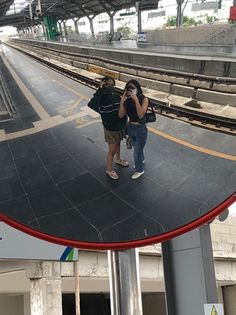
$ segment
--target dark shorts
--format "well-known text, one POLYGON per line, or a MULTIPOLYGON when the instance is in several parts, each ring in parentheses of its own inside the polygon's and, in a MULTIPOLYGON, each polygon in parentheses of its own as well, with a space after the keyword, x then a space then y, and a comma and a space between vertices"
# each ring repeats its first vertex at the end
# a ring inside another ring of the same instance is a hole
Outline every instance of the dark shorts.
POLYGON ((125 127, 123 130, 117 131, 110 131, 104 128, 104 132, 105 142, 107 142, 109 144, 118 144, 122 141, 121 140, 126 138, 126 134, 125 127))

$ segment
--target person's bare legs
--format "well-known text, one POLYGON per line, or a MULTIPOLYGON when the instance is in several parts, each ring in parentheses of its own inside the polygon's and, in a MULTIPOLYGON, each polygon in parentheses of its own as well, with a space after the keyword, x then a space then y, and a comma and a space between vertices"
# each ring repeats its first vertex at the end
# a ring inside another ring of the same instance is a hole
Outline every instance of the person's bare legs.
POLYGON ((115 144, 108 144, 108 148, 107 161, 107 171, 112 171, 112 170, 113 161, 115 154, 117 158, 117 150, 120 150, 119 145, 115 144))
POLYGON ((116 157, 116 161, 119 161, 120 159, 120 143, 115 145, 117 146, 117 147, 115 155, 116 157))

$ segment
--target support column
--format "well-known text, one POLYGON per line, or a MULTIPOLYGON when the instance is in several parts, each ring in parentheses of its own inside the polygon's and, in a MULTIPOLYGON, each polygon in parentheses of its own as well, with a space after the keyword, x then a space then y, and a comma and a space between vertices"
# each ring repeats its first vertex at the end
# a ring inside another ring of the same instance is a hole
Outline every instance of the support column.
POLYGON ((62 22, 58 22, 60 35, 63 35, 62 26, 62 24, 61 26, 62 22))
POLYGON ((63 23, 64 34, 65 38, 68 34, 66 26, 66 21, 61 22, 63 23))
POLYGON ((79 274, 79 263, 77 260, 75 263, 74 261, 74 266, 75 282, 75 301, 76 315, 80 315, 80 291, 79 274))
POLYGON ((139 256, 138 249, 130 249, 132 250, 118 251, 108 251, 109 276, 110 288, 111 315, 129 315, 133 314, 138 315, 143 315, 142 309, 141 288, 140 282, 139 263, 139 256))
POLYGON ((182 5, 184 1, 185 0, 177 0, 177 16, 176 23, 177 25, 175 26, 179 27, 181 26, 182 18, 182 5))
POLYGON ((74 21, 75 33, 79 34, 77 33, 79 33, 78 24, 79 19, 73 19, 74 21))
POLYGON ((142 17, 141 10, 139 8, 139 2, 136 2, 135 4, 136 8, 137 16, 138 29, 138 33, 141 32, 142 32, 142 17))
POLYGON ((89 19, 91 34, 92 38, 95 38, 94 27, 93 23, 94 15, 93 17, 87 16, 88 20, 89 19))
POLYGON ((236 285, 232 285, 230 286, 226 286, 222 288, 223 292, 224 310, 226 315, 235 315, 236 313, 236 285))
POLYGON ((26 271, 26 275, 30 280, 30 297, 31 311, 31 315, 62 315, 62 303, 61 280, 61 273, 60 262, 41 262, 30 264, 26 271))
POLYGON ((166 292, 168 315, 204 315, 204 304, 209 303, 217 303, 217 295, 213 256, 210 231, 209 225, 205 225, 200 228, 162 244, 166 292))
POLYGON ((114 16, 112 13, 110 16, 110 34, 113 38, 114 34, 114 16))

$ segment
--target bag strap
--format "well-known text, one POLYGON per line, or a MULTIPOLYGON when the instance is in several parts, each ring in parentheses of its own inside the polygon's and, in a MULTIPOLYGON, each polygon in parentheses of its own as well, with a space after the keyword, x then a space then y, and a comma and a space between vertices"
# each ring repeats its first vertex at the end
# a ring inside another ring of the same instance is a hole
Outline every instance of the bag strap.
POLYGON ((151 107, 152 114, 153 112, 155 115, 154 107, 151 101, 149 99, 149 102, 148 107, 151 107))

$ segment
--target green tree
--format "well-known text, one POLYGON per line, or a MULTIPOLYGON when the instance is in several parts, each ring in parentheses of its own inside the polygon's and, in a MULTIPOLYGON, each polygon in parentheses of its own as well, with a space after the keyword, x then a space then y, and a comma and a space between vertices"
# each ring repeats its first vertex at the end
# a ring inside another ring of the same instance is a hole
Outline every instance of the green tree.
POLYGON ((73 32, 72 26, 66 26, 67 32, 68 34, 72 34, 73 32))
POLYGON ((176 16, 169 16, 167 20, 166 25, 167 27, 171 27, 176 26, 176 16))
POLYGON ((193 18, 189 18, 188 16, 184 16, 183 19, 183 26, 186 27, 190 26, 195 25, 197 24, 196 20, 193 18))
MULTIPOLYGON (((190 18, 187 16, 183 16, 182 25, 183 26, 185 27, 195 25, 197 24, 196 20, 194 18, 190 18)), ((171 16, 169 17, 168 17, 166 25, 167 26, 171 27, 175 27, 176 25, 176 18, 175 16, 171 16)))
POLYGON ((213 16, 209 16, 207 15, 206 19, 207 23, 212 23, 213 21, 213 16))

